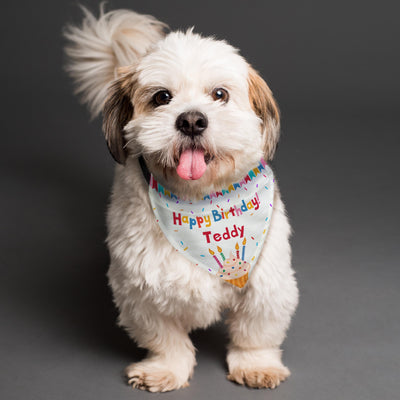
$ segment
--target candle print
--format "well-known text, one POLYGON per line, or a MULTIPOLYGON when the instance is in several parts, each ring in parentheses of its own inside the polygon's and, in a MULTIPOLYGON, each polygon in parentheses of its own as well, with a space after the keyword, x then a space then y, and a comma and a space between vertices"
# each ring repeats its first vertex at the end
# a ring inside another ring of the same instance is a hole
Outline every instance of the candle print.
POLYGON ((222 254, 222 249, 218 246, 217 245, 217 249, 220 254, 221 257, 223 261, 225 261, 225 257, 223 253, 222 254))
POLYGON ((215 254, 215 252, 210 249, 209 248, 209 252, 213 257, 221 269, 222 267, 223 269, 223 266, 215 254))

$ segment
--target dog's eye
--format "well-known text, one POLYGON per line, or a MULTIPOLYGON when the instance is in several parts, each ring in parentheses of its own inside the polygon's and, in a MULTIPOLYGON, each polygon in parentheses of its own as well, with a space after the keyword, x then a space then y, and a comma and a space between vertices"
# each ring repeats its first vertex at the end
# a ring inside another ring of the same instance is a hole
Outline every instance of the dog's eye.
POLYGON ((171 93, 169 91, 165 90, 160 90, 162 91, 158 91, 153 97, 153 102, 155 106, 165 105, 169 103, 171 101, 172 97, 171 93))
POLYGON ((212 92, 211 96, 215 101, 220 100, 226 103, 229 99, 229 94, 227 90, 222 88, 215 88, 212 92))

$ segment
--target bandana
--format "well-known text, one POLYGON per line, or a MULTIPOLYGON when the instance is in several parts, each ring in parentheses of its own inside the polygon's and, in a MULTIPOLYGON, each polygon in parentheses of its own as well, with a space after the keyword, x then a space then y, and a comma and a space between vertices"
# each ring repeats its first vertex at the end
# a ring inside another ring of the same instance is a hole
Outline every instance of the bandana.
POLYGON ((221 191, 212 193, 199 200, 194 201, 181 199, 159 184, 151 174, 149 181, 149 194, 153 210, 158 224, 168 240, 175 249, 197 266, 227 282, 240 288, 244 287, 247 282, 248 278, 255 266, 267 234, 273 207, 274 181, 273 173, 262 158, 258 166, 250 170, 246 176, 239 182, 233 183, 221 191))

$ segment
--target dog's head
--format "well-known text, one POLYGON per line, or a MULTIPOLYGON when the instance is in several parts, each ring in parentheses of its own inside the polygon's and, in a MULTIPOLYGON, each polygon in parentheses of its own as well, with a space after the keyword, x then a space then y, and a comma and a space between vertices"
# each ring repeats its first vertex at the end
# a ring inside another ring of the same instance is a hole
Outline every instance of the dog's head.
POLYGON ((119 70, 120 76, 112 85, 103 111, 104 119, 103 127, 109 148, 116 161, 123 164, 127 158, 143 155, 151 171, 159 180, 178 193, 201 193, 212 188, 216 188, 241 177, 262 157, 272 159, 279 135, 279 111, 269 87, 251 66, 238 54, 237 50, 225 42, 202 37, 189 31, 170 33, 134 64, 119 70))

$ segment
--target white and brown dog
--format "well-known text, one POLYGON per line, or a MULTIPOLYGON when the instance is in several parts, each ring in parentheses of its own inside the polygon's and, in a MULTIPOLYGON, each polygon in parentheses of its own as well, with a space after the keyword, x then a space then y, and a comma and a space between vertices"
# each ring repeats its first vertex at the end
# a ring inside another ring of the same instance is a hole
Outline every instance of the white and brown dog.
POLYGON ((108 276, 116 304, 120 312, 119 321, 138 345, 149 350, 148 358, 127 367, 126 372, 129 383, 138 388, 153 391, 167 391, 187 386, 195 365, 195 350, 187 333, 197 328, 204 328, 220 319, 222 310, 229 309, 228 323, 230 336, 227 357, 230 380, 253 387, 274 388, 291 373, 282 363, 280 347, 298 302, 298 292, 291 264, 290 227, 279 192, 276 187, 270 227, 256 266, 246 286, 239 289, 197 267, 173 248, 156 222, 149 198, 149 190, 138 159, 144 160, 148 169, 158 181, 183 198, 199 198, 239 180, 262 158, 271 160, 279 137, 279 111, 270 89, 265 82, 232 46, 223 41, 201 36, 191 31, 166 33, 166 25, 151 17, 124 10, 102 13, 97 19, 85 9, 85 17, 81 27, 67 27, 65 34, 69 42, 66 50, 69 58, 68 70, 77 83, 77 90, 94 115, 103 110, 105 136, 111 153, 117 162, 108 216, 108 244, 111 260, 108 276))

